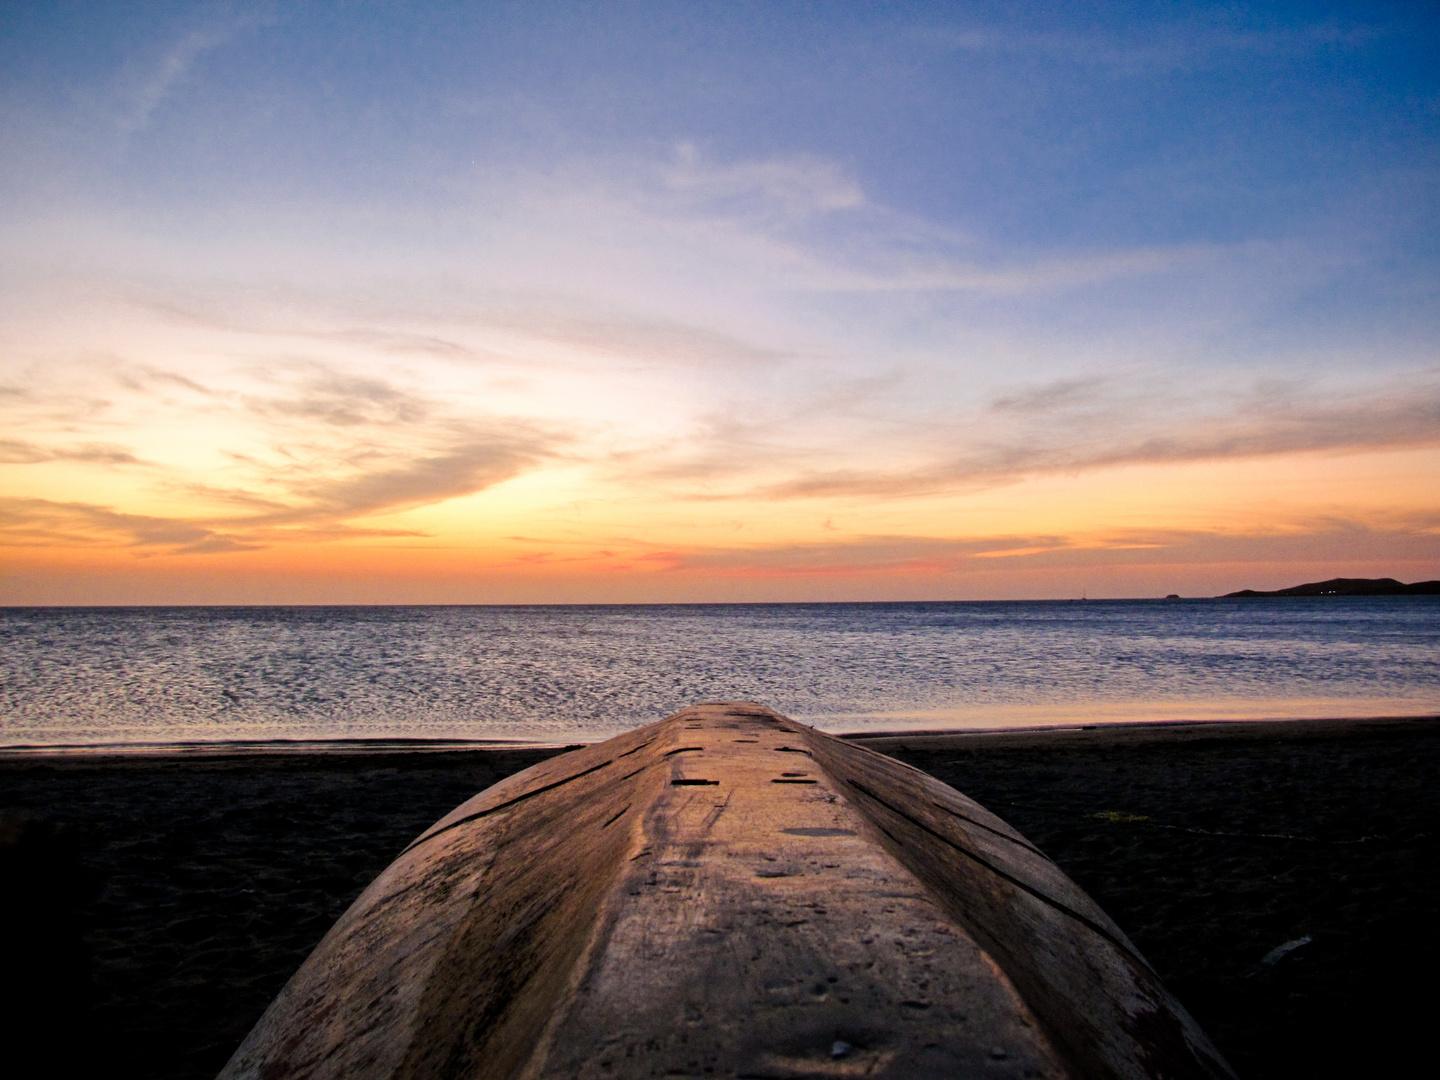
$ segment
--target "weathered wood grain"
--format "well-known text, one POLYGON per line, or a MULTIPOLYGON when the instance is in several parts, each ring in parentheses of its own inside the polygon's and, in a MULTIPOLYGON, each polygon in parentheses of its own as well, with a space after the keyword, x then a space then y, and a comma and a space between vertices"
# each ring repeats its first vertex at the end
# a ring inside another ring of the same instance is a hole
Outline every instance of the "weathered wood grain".
POLYGON ((291 980, 221 1074, 223 1080, 392 1078, 410 1080, 534 1080, 675 1075, 730 1077, 1230 1077, 1229 1068, 1116 925, 1075 885, 1006 823, 943 784, 890 758, 813 731, 750 702, 695 706, 649 727, 546 761, 483 792, 428 829, 365 891, 291 980))

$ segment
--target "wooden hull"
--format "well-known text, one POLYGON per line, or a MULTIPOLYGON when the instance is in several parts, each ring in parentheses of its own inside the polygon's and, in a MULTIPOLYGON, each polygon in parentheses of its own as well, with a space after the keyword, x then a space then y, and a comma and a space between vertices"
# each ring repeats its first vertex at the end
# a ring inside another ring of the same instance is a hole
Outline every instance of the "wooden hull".
POLYGON ((287 985, 221 1073, 222 1080, 609 1078, 672 1075, 730 1077, 1231 1077, 1228 1066, 1115 924, 1053 864, 1007 824, 946 785, 894 760, 814 731, 753 703, 700 705, 612 740, 548 760, 479 794, 422 834, 355 902, 287 985))

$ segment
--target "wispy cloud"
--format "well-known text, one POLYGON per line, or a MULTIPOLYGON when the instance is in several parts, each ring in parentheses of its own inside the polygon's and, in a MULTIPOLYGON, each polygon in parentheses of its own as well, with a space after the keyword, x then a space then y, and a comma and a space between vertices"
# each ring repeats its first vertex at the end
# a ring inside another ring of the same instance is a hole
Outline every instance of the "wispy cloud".
POLYGON ((888 253, 880 260, 890 265, 872 269, 815 265, 813 277, 796 285, 817 291, 888 293, 915 292, 968 292, 1006 295, 1047 292, 1102 284, 1129 277, 1169 273, 1221 258, 1228 253, 1211 245, 1187 245, 1164 248, 1144 248, 1089 255, 1074 255, 1033 260, 983 263, 907 252, 888 253))
POLYGON ((539 438, 521 440, 512 435, 505 439, 458 445, 438 454, 408 456, 391 452, 368 468, 351 469, 347 475, 293 481, 285 498, 266 498, 247 492, 209 486, 197 493, 211 503, 230 503, 242 513, 165 516, 128 513, 93 504, 36 499, 0 499, 0 542, 14 545, 65 544, 130 547, 148 553, 159 551, 176 555, 254 550, 277 543, 310 542, 360 536, 418 536, 414 530, 376 528, 356 523, 360 519, 426 505, 485 490, 530 468, 548 452, 539 438))
POLYGON ((737 272, 756 275, 756 285, 785 291, 851 293, 953 292, 1004 295, 1054 292, 1141 276, 1191 272, 1236 258, 1262 258, 1268 245, 1196 243, 1132 246, 1086 251, 1042 252, 1025 255, 1001 249, 974 234, 867 199, 859 180, 838 162, 814 156, 719 160, 705 155, 692 143, 681 143, 674 163, 597 163, 531 179, 526 187, 544 196, 549 211, 575 206, 578 220, 564 224, 580 239, 588 233, 624 229, 630 242, 672 255, 677 248, 708 259, 716 269, 734 263, 737 272))
POLYGON ((112 444, 90 443, 67 446, 43 447, 33 443, 14 439, 0 439, 0 464, 35 464, 54 461, 70 461, 109 465, 136 465, 144 463, 125 447, 112 444))
POLYGON ((297 370, 302 374, 298 380, 284 380, 292 383, 292 392, 285 396, 246 396, 246 408, 262 416, 315 422, 336 427, 355 427, 367 425, 386 427, 415 425, 432 417, 435 411, 435 403, 378 378, 342 373, 315 361, 288 363, 292 372, 297 370))
POLYGON ((1106 531, 1098 534, 968 537, 864 536, 824 543, 787 543, 652 551, 635 561, 675 572, 744 577, 847 577, 917 574, 957 575, 1013 570, 1148 565, 1302 562, 1330 562, 1340 567, 1370 560, 1419 561, 1440 558, 1440 517, 1370 523, 1334 518, 1303 520, 1264 530, 1147 529, 1106 531))
POLYGON ((122 546, 146 552, 161 549, 174 554, 195 554, 253 550, 259 546, 184 519, 119 512, 111 508, 76 502, 62 502, 40 499, 0 498, 0 541, 11 546, 122 546))
POLYGON ((396 464, 297 487, 296 492, 306 501, 299 507, 269 515, 270 521, 340 520, 426 505, 479 492, 518 475, 550 453, 545 441, 537 436, 526 440, 513 437, 460 445, 436 455, 415 457, 396 464))
POLYGON ((31 437, 0 440, 0 465, 23 466, 72 461, 98 470, 131 469, 123 499, 142 493, 146 503, 194 507, 173 516, 137 513, 81 500, 11 499, 5 531, 9 543, 52 542, 129 547, 143 553, 211 553, 350 536, 414 535, 413 530, 375 529, 360 520, 481 492, 549 461, 573 436, 530 418, 499 415, 439 395, 423 378, 403 380, 379 370, 351 369, 312 357, 239 357, 197 379, 156 364, 89 358, 55 366, 33 381, 11 421, 31 437), (75 430, 117 428, 136 434, 153 452, 96 441, 74 441, 75 430), (109 397, 81 420, 69 399, 76 383, 105 388, 109 397))
POLYGON ((396 295, 366 312, 370 292, 289 290, 281 303, 262 303, 237 290, 228 302, 194 287, 162 303, 158 294, 139 294, 141 311, 157 315, 203 363, 92 357, 33 367, 10 413, 13 433, 0 455, 13 464, 68 460, 114 469, 144 464, 154 491, 201 500, 198 528, 310 530, 470 495, 551 464, 589 467, 599 499, 614 494, 679 502, 913 498, 1006 484, 1033 475, 1084 472, 1132 464, 1202 461, 1321 451, 1346 452, 1440 442, 1440 384, 1434 372, 1242 379, 1161 365, 1125 367, 1059 358, 1052 378, 1011 379, 969 361, 922 370, 904 359, 838 365, 684 323, 557 305, 505 306, 493 292, 461 291, 430 297, 396 295), (210 463, 202 470, 144 440, 169 425, 210 463), (123 430, 141 441, 122 447, 105 436, 123 430))
POLYGON ((516 369, 566 365, 552 345, 575 351, 571 362, 617 359, 669 366, 767 363, 786 354, 716 328, 634 310, 615 310, 570 296, 457 286, 418 288, 411 282, 377 299, 372 286, 344 288, 244 288, 228 283, 209 290, 190 282, 184 287, 133 289, 130 303, 178 325, 237 333, 262 341, 314 342, 353 347, 375 354, 516 369))
POLYGON ((950 455, 936 454, 929 463, 905 470, 832 467, 812 471, 742 494, 776 499, 867 496, 876 497, 924 495, 967 487, 1009 483, 1037 473, 1074 473, 1122 465, 1203 461, 1323 451, 1350 452, 1440 443, 1440 381, 1427 373, 1409 380, 1409 385, 1325 391, 1311 388, 1265 386, 1232 398, 1226 412, 1214 409, 1218 394, 1191 401, 1177 386, 1128 385, 1122 380, 1097 377, 1068 378, 998 396, 990 410, 956 426, 974 431, 970 446, 950 455))
POLYGON ((1057 410, 1091 405, 1103 401, 1109 380, 1103 377, 1091 375, 1056 379, 1038 386, 1022 387, 997 397, 991 408, 1000 413, 1010 412, 1024 414, 1047 413, 1057 410))
POLYGON ((892 536, 867 536, 826 543, 791 543, 737 547, 699 547, 691 549, 653 551, 644 555, 639 561, 677 571, 717 573, 721 575, 801 577, 953 571, 971 559, 1067 547, 1067 539, 1055 536, 1008 536, 973 538, 947 538, 892 536))
POLYGON ((959 52, 994 55, 1017 59, 1057 61, 1136 75, 1211 67, 1250 60, 1260 56, 1283 57, 1308 55, 1323 49, 1353 49, 1392 32, 1387 26, 1371 23, 1328 21, 1282 27, 1246 24, 1224 13, 1208 21, 1164 22, 1130 33, 1035 32, 1013 27, 932 27, 911 33, 933 47, 959 52))
POLYGON ((777 213, 800 217, 859 208, 865 201, 860 185, 834 162, 816 156, 800 155, 720 162, 707 158, 693 141, 682 141, 677 147, 674 162, 661 170, 665 189, 679 197, 694 210, 765 218, 777 213))
POLYGON ((130 134, 147 127, 158 107, 186 77, 199 57, 223 44, 233 36, 234 30, 211 29, 190 31, 172 44, 152 67, 139 79, 129 95, 126 109, 117 122, 121 131, 130 134))

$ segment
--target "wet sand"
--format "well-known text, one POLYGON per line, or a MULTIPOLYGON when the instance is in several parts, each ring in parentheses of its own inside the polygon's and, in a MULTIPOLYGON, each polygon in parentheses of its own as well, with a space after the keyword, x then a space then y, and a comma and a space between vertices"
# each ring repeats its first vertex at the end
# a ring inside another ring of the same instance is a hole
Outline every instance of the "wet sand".
MULTIPOLYGON (((1245 1078, 1391 1072, 1423 1039, 1422 1002, 1401 992, 1434 971, 1440 880, 1440 720, 1153 725, 981 734, 914 734, 856 740, 929 771, 1005 817, 1052 857, 1122 925, 1245 1078), (1265 965, 1277 945, 1311 939, 1265 965)), ((504 749, 405 753, 345 752, 0 759, 0 914, 7 972, 0 1012, 15 1028, 7 1037, 41 1046, 51 1058, 50 1076, 211 1078, 291 973, 354 897, 415 835, 476 791, 557 751, 504 749)))

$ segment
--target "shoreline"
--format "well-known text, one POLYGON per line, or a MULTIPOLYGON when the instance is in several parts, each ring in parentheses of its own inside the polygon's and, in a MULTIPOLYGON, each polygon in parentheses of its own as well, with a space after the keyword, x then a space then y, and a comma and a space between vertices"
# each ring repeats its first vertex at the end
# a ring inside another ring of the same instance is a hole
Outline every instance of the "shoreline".
POLYGON ((412 754, 463 753, 516 750, 569 750, 588 744, 504 739, 463 739, 341 738, 332 739, 221 740, 184 742, 27 744, 0 745, 0 760, 61 759, 135 759, 148 761, 272 756, 412 754))
POLYGON ((1055 725, 1027 728, 1003 728, 952 730, 914 729, 897 731, 846 733, 838 737, 888 753, 898 748, 921 750, 1079 746, 1098 747, 1227 740, 1252 741, 1273 738, 1339 737, 1430 726, 1440 731, 1440 714, 1356 717, 1141 721, 1055 725))
MULTIPOLYGON (((1116 721, 981 728, 910 728, 832 732, 836 737, 888 753, 900 746, 917 750, 1058 745, 1126 745, 1203 740, 1326 737, 1440 724, 1440 713, 1312 718, 1116 721)), ((146 762, 299 757, 379 757, 395 755, 477 754, 519 751, 564 752, 591 744, 587 741, 568 742, 514 739, 434 739, 377 737, 369 738, 234 740, 90 744, 78 743, 51 744, 39 743, 0 745, 0 761, 146 762)))

